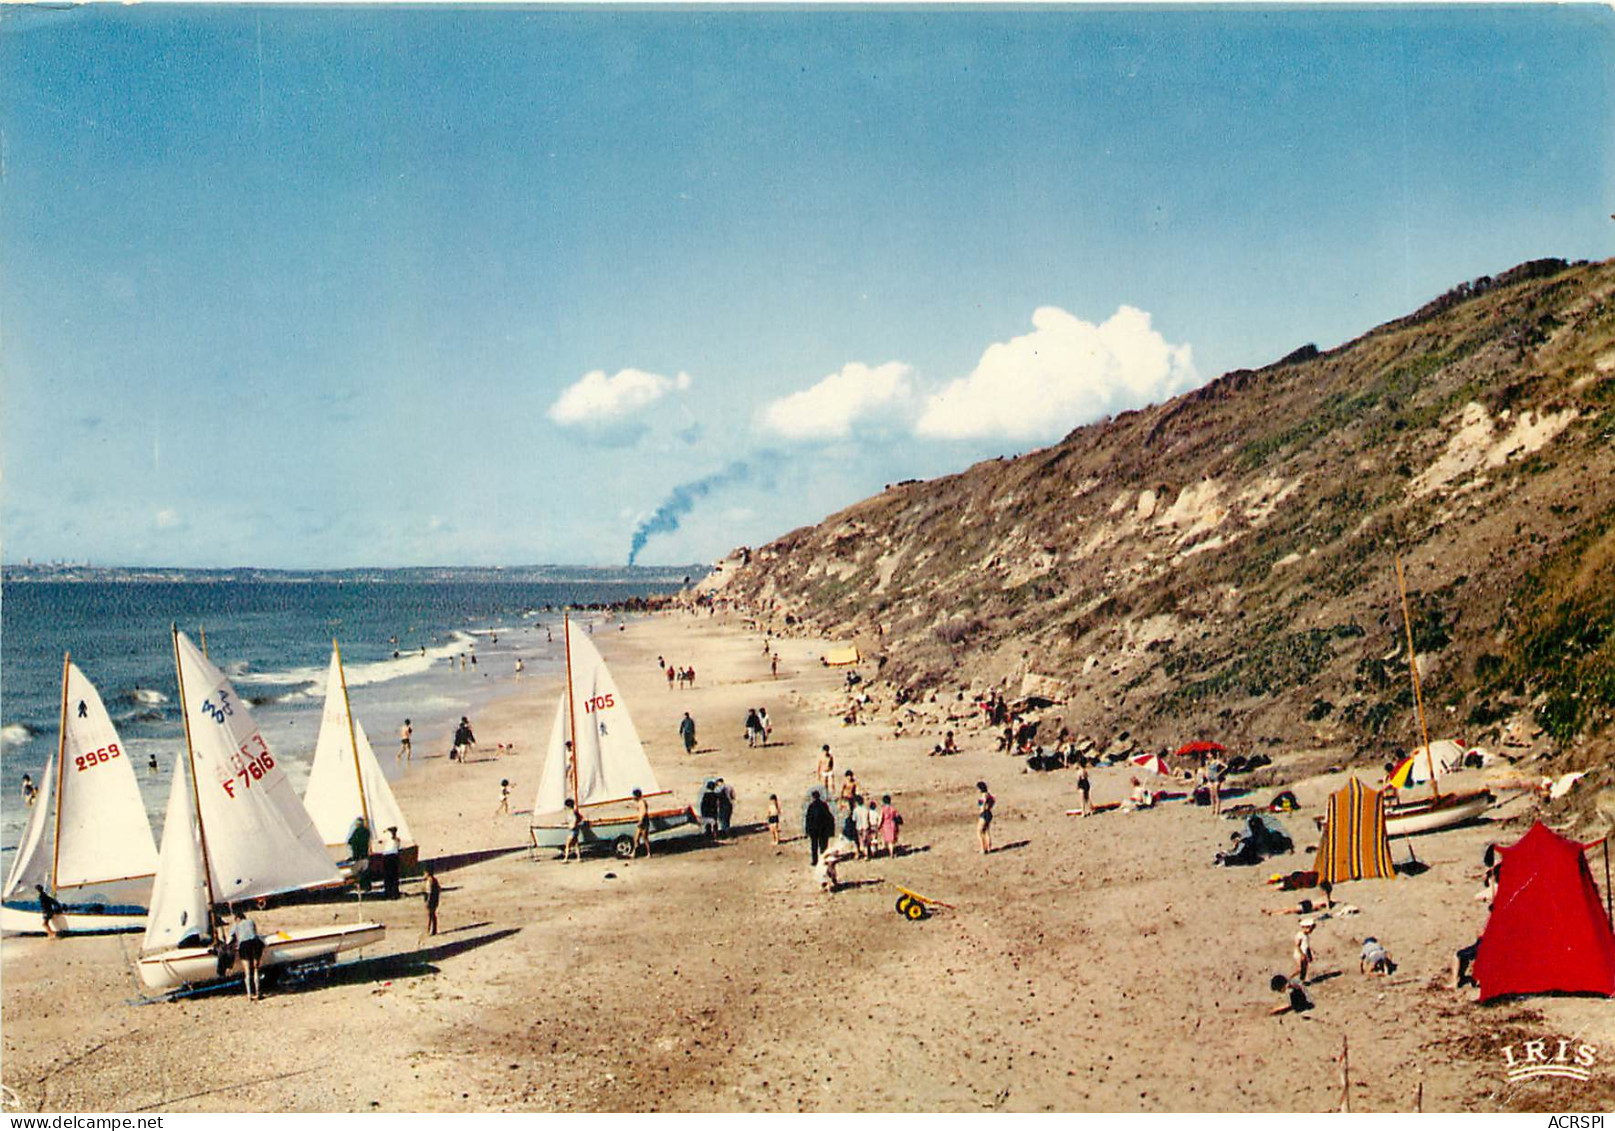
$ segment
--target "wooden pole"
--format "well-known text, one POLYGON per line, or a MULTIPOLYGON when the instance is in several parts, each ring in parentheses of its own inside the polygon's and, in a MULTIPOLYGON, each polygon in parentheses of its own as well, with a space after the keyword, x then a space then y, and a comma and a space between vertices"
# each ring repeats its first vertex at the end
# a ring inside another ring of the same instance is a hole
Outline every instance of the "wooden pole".
POLYGON ((65 765, 65 745, 68 716, 68 682, 70 666, 70 652, 65 652, 63 663, 60 726, 54 808, 53 853, 51 875, 51 891, 56 892, 61 832, 62 797, 66 786, 65 765))
POLYGON ((1344 1113, 1351 1113, 1350 1098, 1349 1053, 1349 1039, 1343 1034, 1342 1052, 1339 1057, 1341 1086, 1342 1090, 1340 1111, 1344 1113))
POLYGON ((1427 726, 1422 704, 1422 690, 1418 671, 1409 608, 1401 559, 1399 550, 1396 555, 1396 568, 1407 640, 1410 671, 1414 689, 1417 715, 1433 792, 1436 797, 1440 797, 1439 785, 1433 762, 1427 726))
POLYGON ((1415 1109, 1416 1113, 1422 1113, 1422 1091, 1423 1087, 1422 1080, 1417 1083, 1415 1102, 1415 1109))
POLYGON ((571 792, 575 807, 579 805, 577 763, 577 732, 575 718, 575 704, 573 690, 573 674, 570 644, 570 615, 563 613, 563 631, 567 676, 566 681, 569 731, 571 739, 569 773, 571 792))
POLYGON ((182 716, 186 738, 187 762, 193 796, 193 803, 208 899, 209 934, 212 934, 215 896, 211 880, 211 868, 200 801, 199 788, 194 762, 194 749, 191 732, 189 704, 187 700, 178 644, 177 626, 171 624, 177 678, 182 706, 182 716))
MULTIPOLYGON (((368 830, 374 834, 368 808, 366 791, 357 749, 356 730, 345 680, 345 671, 342 665, 338 641, 333 637, 333 653, 338 670, 344 709, 347 721, 356 778, 361 806, 361 815, 368 830)), ((327 691, 328 697, 330 692, 328 687, 327 691)))

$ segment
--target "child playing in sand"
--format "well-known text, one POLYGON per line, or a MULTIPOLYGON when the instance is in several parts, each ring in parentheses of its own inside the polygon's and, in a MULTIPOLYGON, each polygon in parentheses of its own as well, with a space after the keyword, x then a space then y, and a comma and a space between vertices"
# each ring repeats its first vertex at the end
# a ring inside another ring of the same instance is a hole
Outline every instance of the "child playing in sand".
POLYGON ((781 843, 780 832, 781 807, 777 795, 771 793, 768 798, 766 822, 774 845, 778 847, 781 843))
POLYGON ((500 783, 500 801, 498 809, 496 811, 496 815, 509 815, 509 802, 511 794, 511 784, 509 779, 502 779, 500 783))
POLYGON ((1270 1015, 1275 1016, 1288 1012, 1302 1013, 1313 1009, 1313 1003, 1302 984, 1293 978, 1287 978, 1281 974, 1274 974, 1270 981, 1270 988, 1275 992, 1283 993, 1287 991, 1288 999, 1286 1003, 1275 1007, 1270 1011, 1270 1015))
POLYGON ((1395 972, 1396 966, 1383 946, 1375 937, 1369 936, 1364 939, 1359 962, 1360 973, 1367 975, 1376 975, 1389 976, 1395 972))

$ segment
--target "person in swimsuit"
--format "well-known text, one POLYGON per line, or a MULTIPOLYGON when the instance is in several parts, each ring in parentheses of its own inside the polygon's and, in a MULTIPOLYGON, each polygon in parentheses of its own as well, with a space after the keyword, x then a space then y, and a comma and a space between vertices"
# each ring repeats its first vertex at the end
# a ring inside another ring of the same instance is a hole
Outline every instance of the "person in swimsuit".
POLYGON ((435 936, 438 932, 438 910, 441 898, 441 884, 428 864, 424 869, 424 874, 427 884, 425 895, 425 903, 427 914, 428 935, 435 936))
POLYGON ((780 834, 780 826, 781 810, 777 795, 769 794, 766 821, 774 845, 778 847, 781 843, 780 834))
POLYGON ((581 830, 583 823, 580 812, 572 798, 566 798, 564 804, 568 821, 568 836, 563 848, 562 862, 566 862, 570 856, 575 855, 578 861, 581 862, 581 830))
POLYGON ((990 829, 994 813, 995 799, 984 781, 978 781, 978 836, 983 854, 990 854, 992 850, 990 829))
POLYGON ((639 846, 643 843, 647 859, 651 855, 650 834, 650 817, 648 804, 640 789, 636 788, 631 792, 636 805, 636 829, 633 854, 637 856, 639 846))

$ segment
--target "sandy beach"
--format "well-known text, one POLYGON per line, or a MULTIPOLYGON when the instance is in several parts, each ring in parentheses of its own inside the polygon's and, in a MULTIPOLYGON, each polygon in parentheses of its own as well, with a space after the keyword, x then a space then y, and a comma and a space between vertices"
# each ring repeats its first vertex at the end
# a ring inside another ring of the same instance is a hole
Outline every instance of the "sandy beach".
MULTIPOLYGON (((418 880, 399 902, 312 904, 264 912, 262 927, 375 917, 389 927, 384 944, 333 971, 282 985, 255 1004, 233 991, 145 1005, 131 966, 139 936, 3 942, 4 1083, 22 1111, 1339 1110, 1342 1042, 1348 1039, 1352 1111, 1605 1109, 1615 1098, 1615 1013, 1599 998, 1534 998, 1482 1007, 1444 987, 1453 950, 1477 937, 1487 914, 1476 894, 1484 845, 1515 840, 1530 825, 1525 798, 1500 810, 1510 820, 1418 839, 1423 875, 1341 886, 1335 898, 1360 910, 1319 923, 1312 1013, 1271 1017, 1270 975, 1287 970, 1296 917, 1260 914, 1296 900, 1262 884, 1267 873, 1310 867, 1314 815, 1340 772, 1290 782, 1304 809, 1284 819, 1298 851, 1256 869, 1212 866, 1234 826, 1180 801, 1146 813, 1073 818, 1075 771, 1033 774, 1000 752, 978 721, 945 722, 968 704, 926 703, 896 737, 889 693, 877 687, 864 725, 841 725, 843 673, 818 663, 831 640, 782 638, 774 679, 760 637, 737 616, 671 612, 596 632, 663 785, 693 805, 705 779, 721 775, 738 790, 737 833, 719 846, 682 840, 630 864, 599 855, 573 865, 527 849, 527 816, 559 687, 507 674, 508 692, 474 721, 482 756, 466 766, 430 756, 396 786, 426 859, 441 862, 443 934, 428 939, 418 880), (843 891, 825 895, 814 884, 798 816, 824 742, 869 791, 891 794, 904 819, 902 856, 842 866, 843 891), (1589 1083, 1550 1079, 1510 1086, 1500 1048, 1511 1041, 1564 1036, 1598 1046, 1600 1065, 1589 1083), (999 801, 992 856, 976 846, 976 780, 987 780, 999 801), (1389 980, 1359 975, 1357 953, 1364 935, 1380 937, 1400 967, 1389 980), (895 914, 896 883, 956 905, 920 923, 895 914), (748 707, 767 706, 774 741, 749 749, 741 732, 748 707), (775 849, 762 824, 768 793, 780 795, 788 843, 775 849), (693 689, 669 690, 657 657, 698 671, 693 689), (697 751, 686 756, 676 726, 685 710, 698 722, 697 751), (961 754, 929 758, 944 729, 957 731, 961 754), (501 778, 514 782, 513 813, 496 816, 501 778)), ((1095 802, 1121 800, 1130 772, 1118 766, 1093 772, 1095 802)), ((444 751, 448 735, 417 735, 417 750, 444 751)), ((1103 734, 1103 720, 1069 718, 1073 728, 1103 734)), ((1318 751, 1278 757, 1322 766, 1318 751)))

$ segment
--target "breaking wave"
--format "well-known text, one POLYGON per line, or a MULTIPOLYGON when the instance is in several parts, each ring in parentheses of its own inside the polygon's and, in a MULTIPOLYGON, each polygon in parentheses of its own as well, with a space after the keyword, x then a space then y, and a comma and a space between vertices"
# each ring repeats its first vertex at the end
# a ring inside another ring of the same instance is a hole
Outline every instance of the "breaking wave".
POLYGON ((8 723, 0 727, 0 749, 8 748, 24 744, 31 740, 35 736, 35 732, 25 725, 20 723, 8 723))

